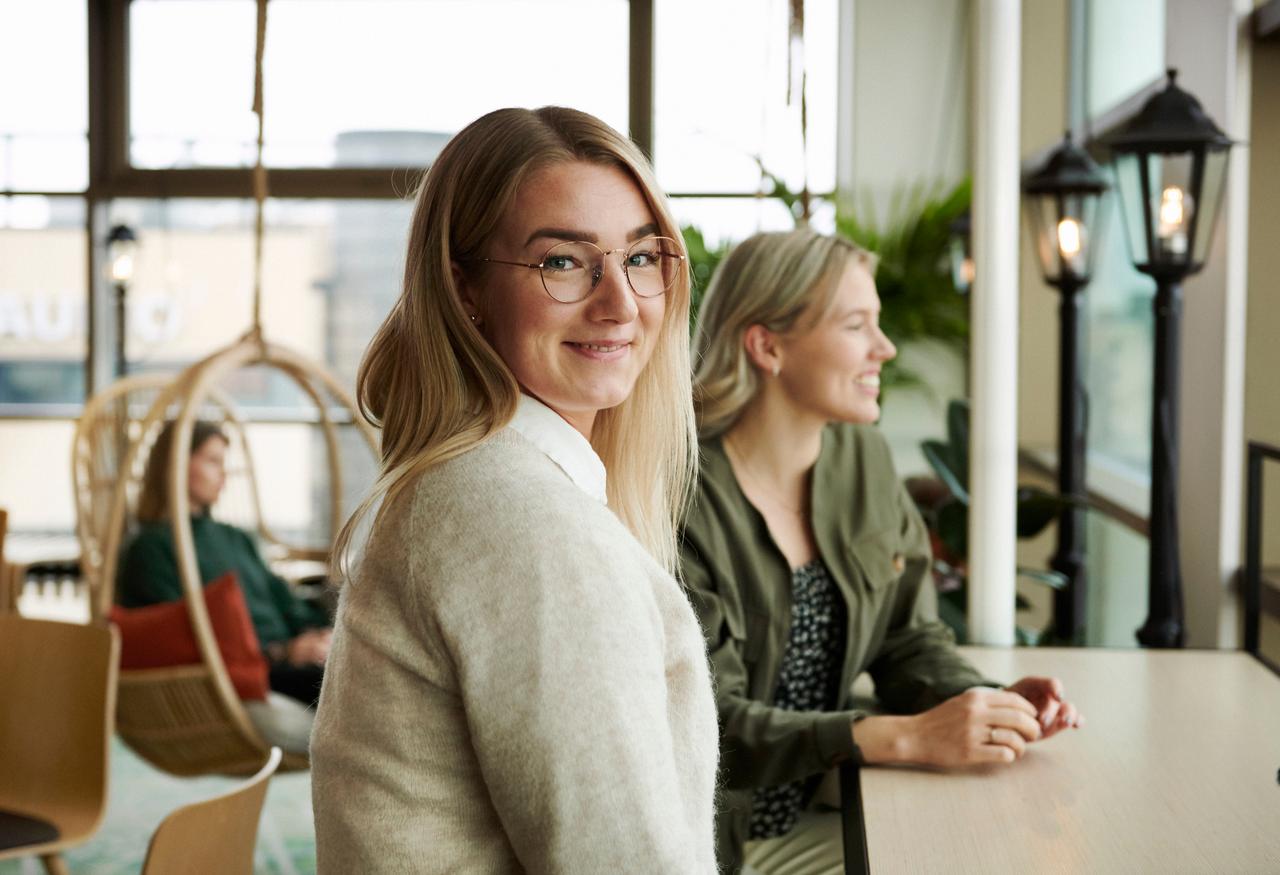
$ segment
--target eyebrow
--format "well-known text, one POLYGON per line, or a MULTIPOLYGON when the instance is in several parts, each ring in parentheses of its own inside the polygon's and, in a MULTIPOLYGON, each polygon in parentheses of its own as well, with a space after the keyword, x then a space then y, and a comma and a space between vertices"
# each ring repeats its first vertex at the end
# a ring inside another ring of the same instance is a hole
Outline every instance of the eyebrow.
POLYGON ((850 310, 844 310, 838 311, 835 315, 835 320, 840 321, 859 316, 869 318, 876 315, 878 311, 868 308, 855 308, 850 310))
MULTIPOLYGON (((545 227, 535 230, 526 241, 526 247, 536 240, 542 238, 569 241, 585 241, 594 244, 599 244, 599 236, 591 232, 566 228, 545 227)), ((640 226, 628 233, 627 240, 631 242, 657 233, 659 229, 657 224, 653 222, 640 226)))

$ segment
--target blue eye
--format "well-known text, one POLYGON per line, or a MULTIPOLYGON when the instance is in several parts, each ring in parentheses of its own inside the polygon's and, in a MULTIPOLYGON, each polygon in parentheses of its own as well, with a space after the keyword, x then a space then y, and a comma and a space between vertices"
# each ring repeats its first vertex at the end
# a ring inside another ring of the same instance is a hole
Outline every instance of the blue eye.
POLYGON ((660 253, 655 250, 635 252, 630 253, 627 262, 628 268, 650 268, 655 266, 659 260, 660 253))
POLYGON ((553 271, 568 271, 579 267, 574 257, 570 255, 555 254, 547 257, 544 262, 543 269, 553 271))

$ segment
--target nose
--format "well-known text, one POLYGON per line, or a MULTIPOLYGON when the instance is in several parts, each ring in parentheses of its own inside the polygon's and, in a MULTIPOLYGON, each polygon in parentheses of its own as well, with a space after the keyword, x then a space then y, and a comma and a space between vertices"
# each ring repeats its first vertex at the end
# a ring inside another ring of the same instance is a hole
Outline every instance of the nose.
POLYGON ((612 253, 607 253, 600 266, 601 273, 595 288, 587 299, 589 318, 599 321, 606 321, 624 324, 633 320, 638 314, 638 306, 626 275, 619 258, 612 253))
POLYGON ((889 361, 896 357, 897 352, 896 347, 877 323, 876 328, 877 341, 876 350, 877 357, 881 361, 889 361))

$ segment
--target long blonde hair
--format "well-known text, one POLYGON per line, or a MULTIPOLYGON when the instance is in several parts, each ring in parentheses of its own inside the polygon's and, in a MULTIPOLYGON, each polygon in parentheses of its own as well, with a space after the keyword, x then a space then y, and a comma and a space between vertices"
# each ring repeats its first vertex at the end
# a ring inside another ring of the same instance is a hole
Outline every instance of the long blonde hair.
MULTIPOLYGON (((354 533, 375 504, 388 505, 420 472, 469 450, 503 428, 514 416, 520 389, 510 369, 473 325, 463 308, 451 265, 480 258, 525 180, 536 170, 561 161, 584 161, 618 168, 636 182, 663 235, 680 241, 681 234, 643 154, 630 141, 594 116, 560 106, 533 110, 509 108, 491 112, 468 125, 447 143, 419 187, 410 231, 402 293, 368 347, 357 376, 357 397, 362 416, 382 430, 382 471, 372 491, 346 523, 334 544, 338 579, 344 578, 354 533)), ((674 572, 677 560, 676 529, 696 472, 696 434, 692 409, 688 327, 690 279, 685 268, 667 293, 664 322, 653 353, 626 402, 596 415, 591 442, 607 468, 608 505, 663 567, 674 572)))
POLYGON ((705 439, 728 432, 760 389, 760 376, 748 355, 743 340, 748 327, 758 324, 779 335, 810 327, 825 316, 831 305, 838 279, 850 263, 861 264, 874 275, 876 257, 849 240, 804 229, 789 232, 759 233, 738 244, 719 266, 703 298, 694 339, 695 360, 694 399, 699 434, 705 439))

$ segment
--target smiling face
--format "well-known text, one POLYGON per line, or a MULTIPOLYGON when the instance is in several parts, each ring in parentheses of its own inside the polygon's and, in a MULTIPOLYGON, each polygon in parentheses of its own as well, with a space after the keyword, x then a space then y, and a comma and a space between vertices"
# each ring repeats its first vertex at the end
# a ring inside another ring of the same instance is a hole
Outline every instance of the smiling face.
MULTIPOLYGON (((666 306, 666 294, 643 299, 634 294, 623 271, 620 251, 605 257, 602 276, 587 299, 567 304, 553 299, 544 287, 539 270, 505 264, 489 264, 460 283, 466 309, 477 318, 477 326, 514 374, 523 390, 544 402, 589 439, 597 412, 621 404, 630 394, 658 341, 666 306)), ((619 168, 579 161, 555 163, 532 174, 520 187, 508 212, 482 254, 491 259, 538 264, 551 247, 566 240, 587 240, 603 250, 625 249, 640 238, 661 233, 638 185, 619 168)))
POLYGON ((779 337, 778 341, 781 363, 777 381, 793 406, 821 420, 871 424, 879 418, 879 384, 882 365, 896 356, 896 348, 879 328, 880 303, 872 276, 865 266, 851 262, 841 274, 827 313, 812 327, 779 337))
POLYGON ((218 435, 212 435, 191 452, 188 471, 188 483, 189 499, 194 512, 203 512, 216 502, 224 486, 226 478, 225 461, 228 445, 226 440, 218 435))

